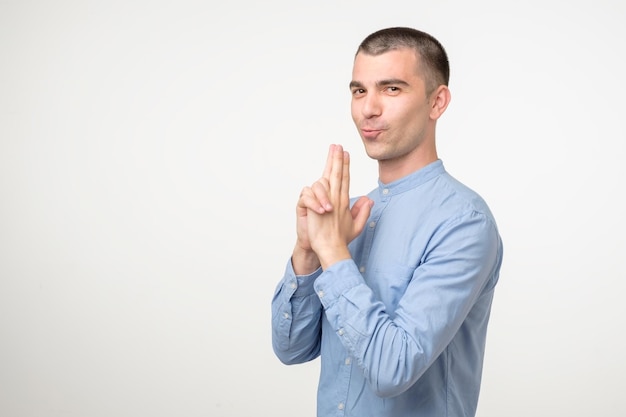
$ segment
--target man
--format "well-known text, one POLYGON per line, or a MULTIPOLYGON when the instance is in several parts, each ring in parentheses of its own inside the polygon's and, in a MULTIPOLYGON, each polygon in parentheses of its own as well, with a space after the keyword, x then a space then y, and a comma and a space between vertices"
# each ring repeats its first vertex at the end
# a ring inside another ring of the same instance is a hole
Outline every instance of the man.
POLYGON ((302 190, 297 206, 297 242, 272 301, 273 349, 281 361, 287 364, 301 363, 322 356, 318 395, 318 416, 394 417, 413 416, 474 416, 478 400, 488 320, 502 258, 502 243, 493 216, 481 197, 449 175, 437 155, 434 128, 450 102, 448 58, 442 46, 431 35, 409 28, 388 28, 371 34, 361 43, 355 57, 350 87, 352 94, 352 115, 368 156, 378 161, 380 183, 367 197, 349 198, 349 156, 340 145, 331 145, 322 178, 302 190))

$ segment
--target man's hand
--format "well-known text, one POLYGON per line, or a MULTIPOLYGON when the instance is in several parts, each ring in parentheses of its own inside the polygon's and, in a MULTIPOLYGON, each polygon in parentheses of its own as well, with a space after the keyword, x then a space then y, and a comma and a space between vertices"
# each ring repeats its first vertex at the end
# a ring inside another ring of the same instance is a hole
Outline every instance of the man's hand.
POLYGON ((329 149, 326 165, 322 177, 311 186, 304 187, 300 194, 296 209, 296 223, 297 239, 292 258, 292 263, 294 271, 297 275, 305 275, 314 272, 320 265, 319 259, 313 250, 310 243, 308 228, 308 210, 313 210, 321 214, 333 209, 328 196, 327 186, 330 176, 330 161, 333 153, 329 149))
MULTIPOLYGON (((367 197, 361 197, 349 211, 349 155, 338 145, 331 145, 329 151, 324 171, 321 178, 309 187, 303 187, 296 207, 297 227, 297 239, 292 258, 293 269, 296 274, 302 275, 311 273, 321 265, 320 260, 313 247, 311 241, 310 223, 311 215, 328 215, 333 212, 337 213, 334 207, 339 207, 341 211, 342 222, 351 232, 342 238, 336 236, 325 243, 325 238, 321 236, 329 230, 314 230, 318 250, 330 252, 334 241, 340 242, 336 254, 341 259, 350 258, 346 245, 360 233, 369 215, 372 202, 367 197), (351 219, 345 218, 346 209, 350 214, 351 219), (335 193, 331 199, 331 192, 335 193)), ((330 220, 336 224, 337 216, 330 220)), ((319 219, 313 219, 314 224, 319 223, 319 219)), ((329 259, 327 263, 334 263, 329 259)))
POLYGON ((344 151, 341 145, 331 145, 323 176, 310 189, 310 193, 306 193, 306 199, 301 198, 302 205, 299 209, 306 207, 306 227, 309 246, 315 253, 323 269, 337 262, 351 257, 348 248, 348 244, 361 233, 368 218, 373 202, 366 197, 361 197, 350 209, 350 198, 349 194, 350 178, 349 168, 350 164, 350 158, 348 152, 344 151))

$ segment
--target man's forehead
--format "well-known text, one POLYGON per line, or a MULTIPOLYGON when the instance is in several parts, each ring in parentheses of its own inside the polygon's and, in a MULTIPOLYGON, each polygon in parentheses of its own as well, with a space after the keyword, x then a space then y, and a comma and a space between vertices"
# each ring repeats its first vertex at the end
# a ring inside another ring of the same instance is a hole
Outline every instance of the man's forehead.
POLYGON ((352 70, 353 79, 357 79, 361 77, 392 78, 403 74, 407 75, 411 74, 415 74, 418 66, 417 56, 414 50, 406 48, 391 50, 375 55, 359 52, 356 56, 353 65, 353 72, 352 70))

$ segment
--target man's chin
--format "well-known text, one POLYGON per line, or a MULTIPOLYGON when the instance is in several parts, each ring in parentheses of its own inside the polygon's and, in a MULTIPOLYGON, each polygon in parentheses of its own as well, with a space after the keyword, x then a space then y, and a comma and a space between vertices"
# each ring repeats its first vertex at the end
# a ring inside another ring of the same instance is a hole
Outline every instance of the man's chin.
POLYGON ((379 161, 387 159, 384 150, 379 148, 380 147, 370 146, 366 145, 365 148, 366 154, 367 154, 369 158, 379 161))

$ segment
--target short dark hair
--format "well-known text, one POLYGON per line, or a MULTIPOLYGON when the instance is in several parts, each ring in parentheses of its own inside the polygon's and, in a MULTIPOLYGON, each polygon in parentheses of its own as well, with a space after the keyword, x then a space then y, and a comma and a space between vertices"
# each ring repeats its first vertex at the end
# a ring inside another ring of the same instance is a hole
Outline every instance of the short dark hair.
POLYGON ((417 68, 422 73, 428 95, 440 85, 448 85, 450 73, 449 62, 446 51, 438 40, 429 34, 412 28, 404 27, 393 27, 377 31, 369 35, 362 41, 357 50, 357 54, 361 52, 370 55, 379 55, 389 51, 404 48, 409 48, 414 50, 418 56, 421 68, 417 68))

